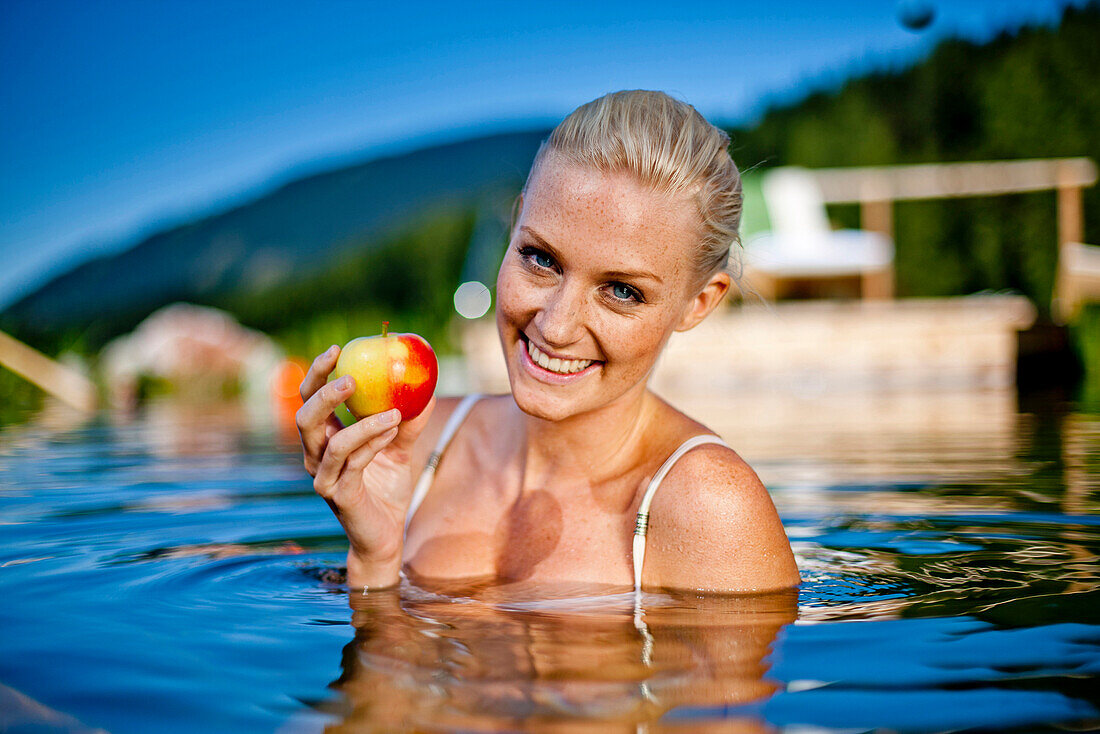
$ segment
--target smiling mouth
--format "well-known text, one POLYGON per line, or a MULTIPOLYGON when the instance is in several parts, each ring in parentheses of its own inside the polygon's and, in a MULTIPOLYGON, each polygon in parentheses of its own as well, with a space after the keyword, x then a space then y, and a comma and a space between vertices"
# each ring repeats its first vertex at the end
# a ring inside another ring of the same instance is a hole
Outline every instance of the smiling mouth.
POLYGON ((581 372, 597 362, 596 360, 573 359, 563 359, 551 357, 543 352, 528 339, 524 335, 523 339, 526 345, 526 349, 531 361, 543 369, 556 374, 569 375, 581 372))

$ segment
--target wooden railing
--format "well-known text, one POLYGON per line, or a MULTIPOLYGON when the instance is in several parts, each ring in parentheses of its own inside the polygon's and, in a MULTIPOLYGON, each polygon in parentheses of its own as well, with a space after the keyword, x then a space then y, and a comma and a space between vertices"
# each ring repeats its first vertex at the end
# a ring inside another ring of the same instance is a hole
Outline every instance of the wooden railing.
POLYGON ((1097 165, 1089 158, 1063 158, 1002 161, 821 169, 811 169, 822 191, 826 203, 858 203, 861 208, 861 227, 893 237, 893 201, 1000 195, 1049 190, 1057 191, 1058 244, 1082 241, 1084 236, 1083 213, 1081 190, 1097 182, 1097 165))
POLYGON ((92 381, 79 372, 52 359, 1 331, 0 334, 0 365, 9 369, 63 402, 80 411, 90 412, 96 409, 97 402, 95 385, 92 381))

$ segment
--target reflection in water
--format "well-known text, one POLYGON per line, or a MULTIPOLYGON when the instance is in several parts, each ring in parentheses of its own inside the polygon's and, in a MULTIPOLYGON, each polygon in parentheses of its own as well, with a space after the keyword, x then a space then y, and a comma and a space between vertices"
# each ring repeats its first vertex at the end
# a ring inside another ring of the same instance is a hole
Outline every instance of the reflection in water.
POLYGON ((1066 514, 1083 514, 1096 511, 1100 497, 1100 421, 1095 417, 1070 414, 1062 420, 1061 438, 1065 493, 1062 509, 1066 514))
MULTIPOLYGON (((340 723, 326 728, 329 733, 455 730, 661 731, 661 715, 681 707, 723 709, 763 699, 776 692, 776 684, 765 677, 769 665, 764 661, 780 629, 796 619, 797 593, 745 597, 645 594, 637 610, 633 593, 608 593, 606 589, 558 588, 561 597, 548 599, 545 584, 536 589, 511 586, 482 589, 471 595, 434 595, 415 588, 350 596, 355 637, 344 650, 343 675, 333 685, 344 695, 340 723)), ((718 718, 722 731, 766 731, 761 719, 718 718)), ((708 722, 695 720, 695 731, 708 722)))
POLYGON ((1032 417, 1017 413, 1016 393, 1010 389, 962 392, 924 391, 873 392, 851 391, 808 396, 772 391, 724 396, 666 395, 675 404, 719 433, 755 467, 767 485, 833 486, 838 484, 886 481, 891 484, 978 480, 1027 474, 1031 467, 1017 455, 1027 440, 1032 417))
POLYGON ((132 414, 101 415, 85 426, 30 423, 0 433, 0 595, 12 602, 0 606, 0 684, 55 711, 111 732, 328 732, 418 730, 671 731, 1047 731, 1098 726, 1100 657, 1100 418, 1066 409, 1021 415, 1012 394, 991 392, 966 395, 834 395, 784 400, 777 396, 711 396, 696 412, 756 466, 776 501, 804 573, 796 616, 793 597, 722 598, 646 593, 637 624, 632 594, 622 589, 530 586, 399 589, 348 598, 340 572, 347 541, 302 469, 292 425, 280 435, 276 417, 239 404, 216 406, 164 400, 132 414))

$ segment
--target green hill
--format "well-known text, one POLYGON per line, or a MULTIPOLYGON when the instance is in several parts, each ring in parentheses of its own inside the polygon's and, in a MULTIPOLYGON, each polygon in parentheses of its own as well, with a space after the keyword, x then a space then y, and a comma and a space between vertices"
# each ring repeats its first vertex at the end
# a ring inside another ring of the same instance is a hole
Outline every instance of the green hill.
MULTIPOLYGON (((403 306, 402 297, 423 292, 418 288, 393 289, 394 283, 408 283, 412 260, 385 265, 395 245, 430 239, 439 259, 429 254, 415 266, 420 276, 437 271, 436 261, 460 266, 477 212, 507 211, 547 130, 536 131, 495 135, 417 150, 302 178, 240 206, 154 234, 126 250, 79 265, 7 308, 0 326, 51 352, 79 337, 81 349, 95 349, 111 337, 127 331, 157 307, 180 300, 229 308, 250 324, 273 331, 290 326, 322 309, 353 309, 365 304, 403 306), (362 269, 374 254, 382 265, 370 270, 384 278, 362 278, 362 269)), ((428 283, 448 288, 447 299, 457 283, 457 266, 441 281, 428 283)))

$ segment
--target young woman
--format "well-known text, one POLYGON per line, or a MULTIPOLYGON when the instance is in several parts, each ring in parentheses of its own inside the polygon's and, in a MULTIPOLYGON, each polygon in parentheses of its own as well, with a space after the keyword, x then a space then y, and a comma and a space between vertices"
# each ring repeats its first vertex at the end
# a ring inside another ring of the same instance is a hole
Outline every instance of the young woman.
POLYGON ((557 127, 538 153, 518 204, 517 217, 496 284, 496 318, 511 385, 510 395, 440 400, 414 420, 402 423, 396 411, 374 415, 343 429, 332 411, 355 390, 351 377, 327 383, 340 351, 335 345, 315 360, 300 388, 305 403, 297 415, 307 469, 349 537, 348 582, 354 589, 396 585, 401 569, 419 580, 561 581, 728 592, 770 591, 797 585, 799 578, 791 550, 771 499, 750 466, 708 430, 647 390, 647 379, 671 333, 693 328, 718 306, 732 283, 725 267, 737 235, 741 206, 740 176, 727 151, 729 139, 688 105, 659 92, 631 91, 610 94, 578 108, 557 127))

